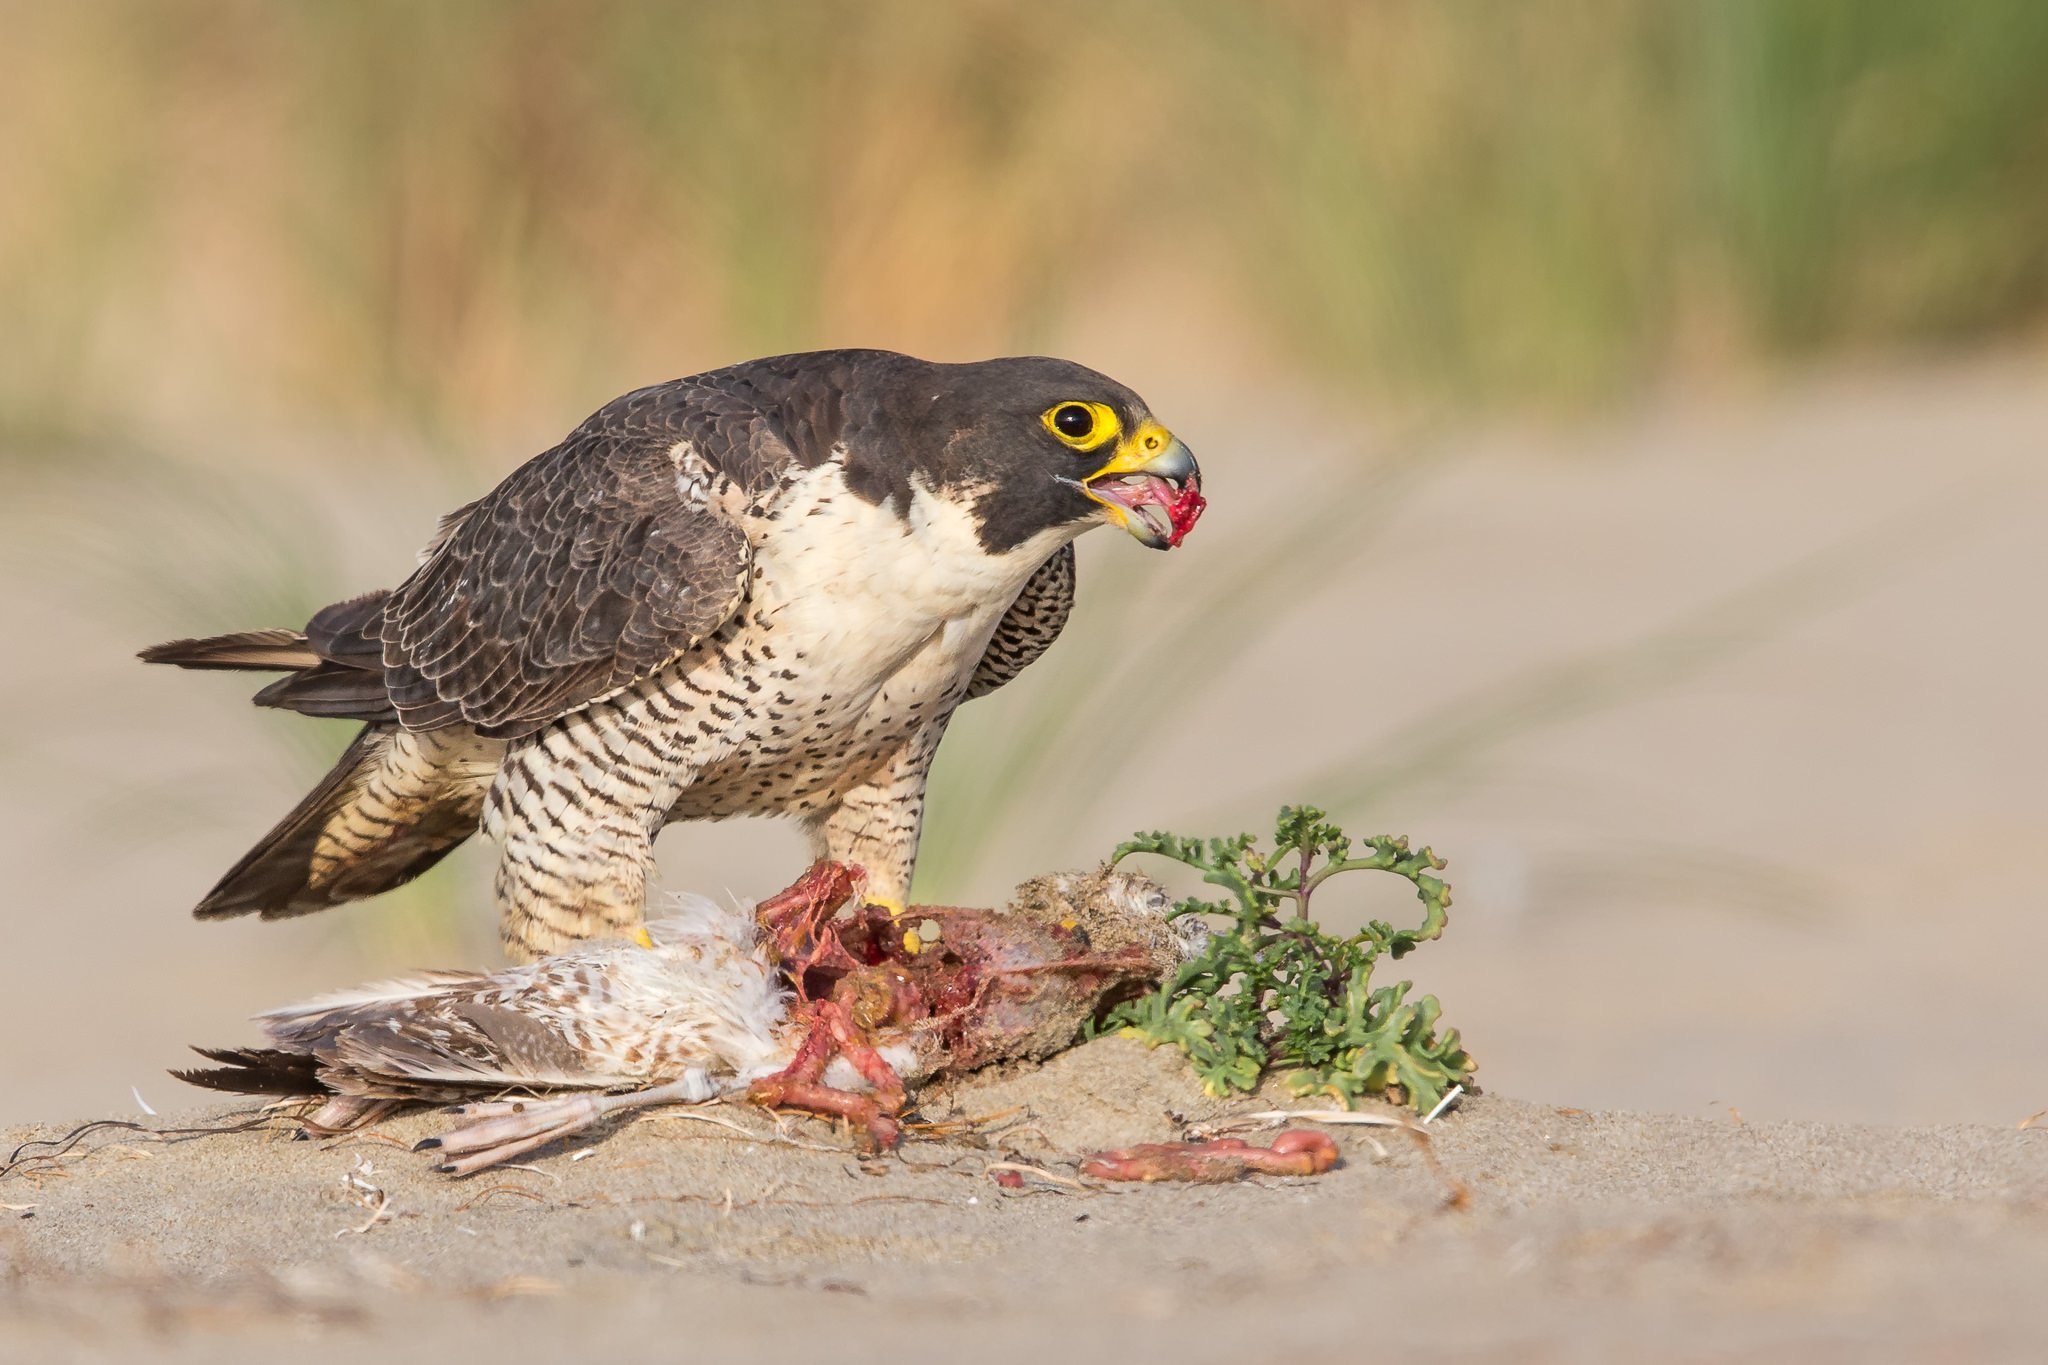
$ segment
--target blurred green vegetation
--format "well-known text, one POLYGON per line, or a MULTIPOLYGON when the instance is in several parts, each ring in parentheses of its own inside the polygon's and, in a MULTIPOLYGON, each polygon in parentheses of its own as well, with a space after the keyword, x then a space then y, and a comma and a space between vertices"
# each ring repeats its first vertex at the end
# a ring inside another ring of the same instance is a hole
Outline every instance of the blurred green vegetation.
POLYGON ((1144 306, 1121 282, 1220 291, 1264 345, 1321 381, 1381 401, 1583 405, 1677 370, 1955 341, 2034 327, 2048 299, 2048 7, 2031 0, 1664 0, 1560 0, 1542 5, 1080 0, 934 6, 889 0, 732 5, 167 1, 13 6, 0 62, 12 113, 0 126, 0 451, 159 423, 334 424, 403 431, 469 448, 531 421, 556 428, 626 385, 773 350, 861 342, 958 357, 1025 348, 1090 310, 1144 306))

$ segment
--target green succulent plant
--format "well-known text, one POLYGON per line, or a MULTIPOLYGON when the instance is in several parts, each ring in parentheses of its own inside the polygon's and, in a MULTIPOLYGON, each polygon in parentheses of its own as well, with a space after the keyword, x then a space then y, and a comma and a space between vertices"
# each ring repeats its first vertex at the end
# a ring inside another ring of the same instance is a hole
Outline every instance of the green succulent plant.
POLYGON ((1269 1071, 1282 1073, 1297 1094, 1326 1094, 1349 1104, 1364 1095, 1382 1095, 1426 1111, 1477 1069, 1454 1029, 1439 1029, 1441 1007, 1433 995, 1410 1000, 1411 981, 1374 987, 1373 968, 1382 957, 1397 959, 1441 935, 1447 924, 1451 888, 1435 874, 1446 865, 1427 848, 1412 851, 1405 837, 1374 836, 1358 847, 1317 808, 1289 806, 1280 810, 1270 851, 1259 849, 1255 835, 1202 839, 1155 832, 1140 834, 1116 848, 1111 862, 1150 853, 1188 865, 1228 894, 1228 900, 1183 899, 1172 913, 1220 919, 1204 952, 1151 994, 1119 1005, 1098 1024, 1097 1032, 1118 1032, 1183 1049, 1211 1095, 1252 1090, 1269 1071), (1424 913, 1419 927, 1401 928, 1374 919, 1350 936, 1328 933, 1311 917, 1312 899, 1331 877, 1363 869, 1389 872, 1413 882, 1424 913))

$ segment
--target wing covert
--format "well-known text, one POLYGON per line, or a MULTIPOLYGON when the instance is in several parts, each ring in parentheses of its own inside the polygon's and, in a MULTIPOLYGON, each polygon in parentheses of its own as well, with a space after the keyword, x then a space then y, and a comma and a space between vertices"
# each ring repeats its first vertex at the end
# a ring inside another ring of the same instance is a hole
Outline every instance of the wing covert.
POLYGON ((428 559, 384 603, 370 638, 380 645, 384 682, 401 722, 415 730, 466 722, 488 737, 516 738, 647 675, 718 630, 743 602, 752 559, 744 531, 717 508, 682 492, 670 449, 690 436, 670 420, 689 395, 670 394, 666 403, 633 396, 603 410, 560 445, 524 465, 444 531, 428 559))

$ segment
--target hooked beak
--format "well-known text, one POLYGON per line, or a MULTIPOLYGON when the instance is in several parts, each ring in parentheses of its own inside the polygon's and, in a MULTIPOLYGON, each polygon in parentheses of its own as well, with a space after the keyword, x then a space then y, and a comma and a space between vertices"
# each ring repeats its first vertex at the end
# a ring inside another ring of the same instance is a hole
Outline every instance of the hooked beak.
POLYGON ((1178 546, 1192 528, 1207 504, 1200 491, 1200 470, 1193 456, 1181 441, 1157 423, 1148 421, 1119 442, 1112 460, 1077 485, 1088 496, 1106 508, 1110 519, 1151 549, 1166 549, 1178 546))

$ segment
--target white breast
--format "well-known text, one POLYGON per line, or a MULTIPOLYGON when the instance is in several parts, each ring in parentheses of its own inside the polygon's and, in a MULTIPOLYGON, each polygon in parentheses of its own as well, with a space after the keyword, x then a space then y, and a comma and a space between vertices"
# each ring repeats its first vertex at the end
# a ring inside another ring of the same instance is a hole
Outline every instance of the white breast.
POLYGON ((798 667, 814 690, 864 706, 886 688, 891 703, 926 699, 963 682, 981 656, 1002 614, 1037 567, 1080 528, 1052 529, 1003 554, 991 555, 980 545, 968 489, 945 496, 914 482, 908 517, 850 494, 840 465, 827 464, 805 474, 774 504, 775 520, 761 523, 755 559, 762 572, 752 591, 757 616, 777 639, 800 643, 809 667, 798 667))

